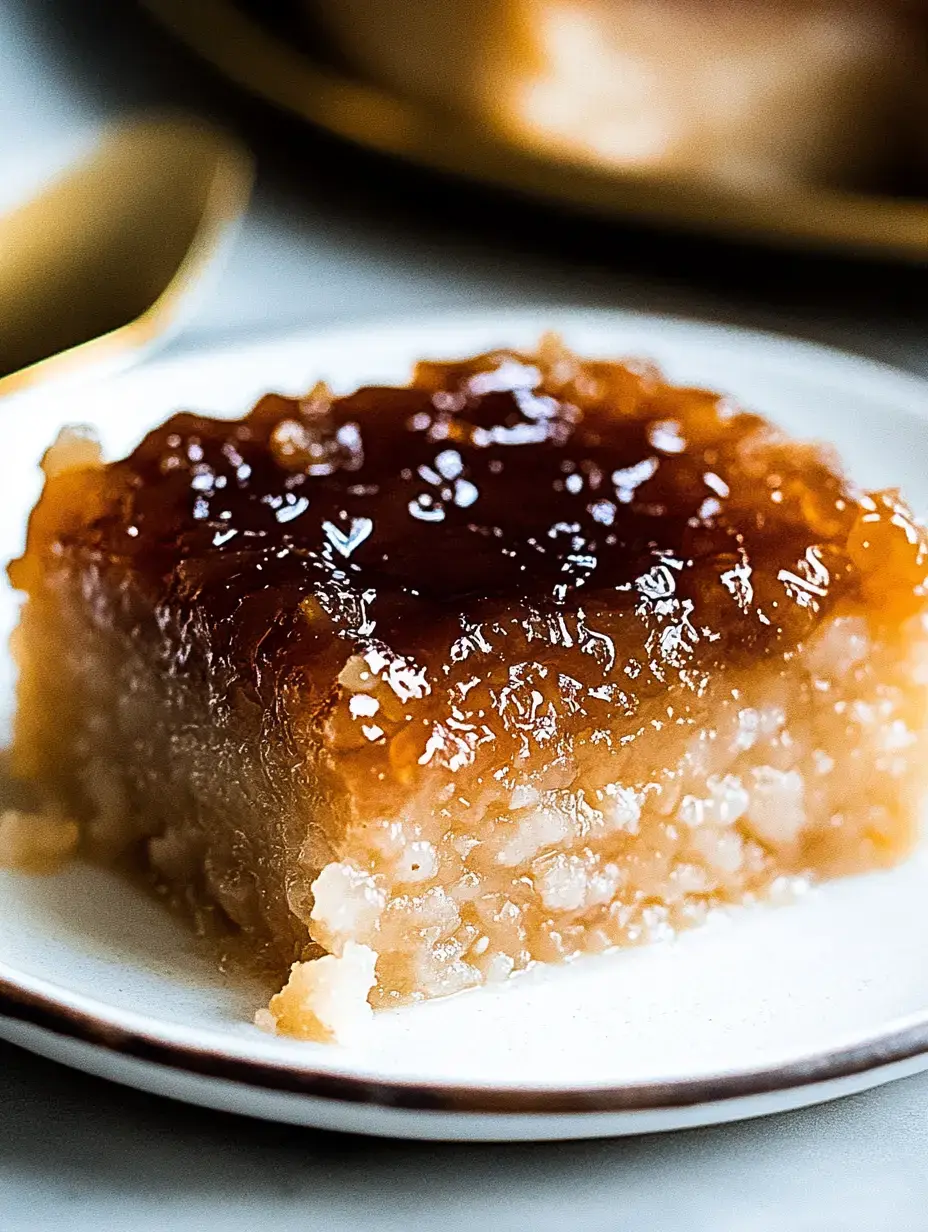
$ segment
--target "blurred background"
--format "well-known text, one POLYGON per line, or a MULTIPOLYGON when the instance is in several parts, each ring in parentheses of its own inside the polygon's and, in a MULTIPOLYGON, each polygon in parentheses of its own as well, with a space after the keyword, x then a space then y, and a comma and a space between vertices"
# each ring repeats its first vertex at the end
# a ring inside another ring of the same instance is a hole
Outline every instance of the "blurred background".
POLYGON ((368 146, 610 215, 631 214, 703 229, 925 257, 924 212, 907 210, 903 201, 925 189, 924 88, 928 58, 921 0, 378 0, 278 0, 274 3, 208 0, 195 7, 180 0, 144 0, 145 7, 216 67, 285 109, 368 146))
POLYGON ((184 107, 229 127, 258 155, 258 188, 249 219, 219 286, 190 325, 198 335, 439 308, 548 302, 645 308, 765 327, 838 343, 923 371, 927 309, 922 287, 928 244, 928 91, 924 8, 915 0, 309 0, 41 0, 1 0, 0 10, 0 206, 13 203, 89 142, 98 125, 146 107, 184 107))
MULTIPOLYGON (((218 125, 242 141, 257 161, 254 197, 223 265, 187 309, 174 349, 341 321, 469 308, 550 304, 665 312, 811 338, 928 375, 928 85, 925 8, 915 0, 181 0, 0 0, 0 211, 20 203, 94 143, 104 125, 141 113, 180 109, 218 125)), ((251 1228, 271 1212, 277 1229, 441 1228, 744 1230, 917 1232, 928 1227, 928 1076, 833 1105, 751 1124, 630 1141, 497 1148, 376 1143, 242 1121, 111 1087, 0 1044, 0 1228, 251 1228)))

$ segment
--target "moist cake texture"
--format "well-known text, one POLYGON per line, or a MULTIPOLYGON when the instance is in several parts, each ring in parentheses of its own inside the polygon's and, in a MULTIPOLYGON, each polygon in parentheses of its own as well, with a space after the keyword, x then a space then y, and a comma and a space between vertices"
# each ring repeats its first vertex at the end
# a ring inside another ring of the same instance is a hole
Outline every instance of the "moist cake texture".
POLYGON ((790 441, 766 421, 711 392, 671 386, 648 364, 582 360, 549 337, 530 355, 501 350, 461 362, 418 364, 409 388, 367 388, 337 399, 321 384, 299 399, 269 394, 241 421, 175 414, 125 459, 105 466, 87 432, 67 431, 45 457, 46 484, 10 578, 27 596, 14 646, 21 671, 14 762, 44 793, 51 813, 78 823, 82 851, 95 860, 137 862, 199 921, 224 920, 253 954, 291 979, 258 1021, 298 1037, 333 1038, 374 1007, 451 993, 543 963, 668 936, 724 905, 895 862, 913 845, 921 797, 926 699, 926 535, 896 492, 861 492, 822 448, 790 441))

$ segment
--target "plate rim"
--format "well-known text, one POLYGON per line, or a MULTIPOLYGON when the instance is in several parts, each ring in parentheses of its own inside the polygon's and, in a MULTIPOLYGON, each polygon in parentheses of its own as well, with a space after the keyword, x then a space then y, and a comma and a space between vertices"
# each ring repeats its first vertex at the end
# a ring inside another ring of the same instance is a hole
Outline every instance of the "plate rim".
MULTIPOLYGON (((628 1082, 617 1086, 541 1086, 381 1077, 225 1052, 221 1046, 174 1040, 152 1028, 146 1015, 123 1011, 0 962, 0 1018, 189 1076, 228 1081, 254 1090, 411 1112, 496 1115, 588 1115, 644 1113, 689 1108, 799 1091, 853 1078, 928 1055, 928 1007, 859 1038, 770 1065, 678 1078, 628 1082)), ((832 346, 777 333, 679 315, 537 303, 511 309, 488 307, 391 318, 376 316, 336 324, 257 333, 248 339, 203 340, 152 361, 141 369, 179 367, 193 358, 234 349, 240 356, 300 340, 316 344, 377 329, 383 335, 403 335, 414 329, 525 326, 545 323, 638 328, 654 325, 667 334, 692 332, 697 338, 726 335, 759 346, 763 362, 783 367, 799 353, 805 360, 828 359, 835 377, 872 384, 873 392, 897 397, 896 411, 928 421, 928 380, 904 369, 832 346)), ((41 385, 11 396, 15 402, 34 404, 49 391, 41 385)))
POLYGON ((93 1046, 108 1053, 151 1064, 185 1075, 230 1082, 259 1091, 413 1112, 494 1115, 591 1115, 657 1112, 780 1095, 852 1079, 928 1055, 928 1010, 898 1021, 895 1026, 834 1049, 826 1049, 777 1064, 687 1078, 625 1083, 618 1086, 503 1086, 497 1083, 454 1083, 390 1077, 379 1078, 342 1071, 296 1066, 289 1062, 232 1055, 208 1046, 172 1041, 140 1025, 125 1025, 16 983, 2 973, 7 964, 0 964, 0 1018, 93 1046))
MULTIPOLYGON (((231 353, 244 358, 273 346, 297 343, 320 344, 374 331, 382 338, 405 335, 409 330, 422 330, 429 335, 482 325, 499 329, 532 327, 539 334, 578 328, 604 328, 613 323, 617 329, 639 329, 643 326, 655 326, 666 341, 669 335, 691 333, 707 341, 728 336, 762 349, 762 361, 783 370, 792 368, 792 358, 827 360, 859 394, 864 381, 876 397, 884 397, 887 384, 891 382, 893 396, 906 400, 905 415, 928 420, 928 374, 831 343, 798 336, 783 331, 710 319, 695 313, 652 311, 645 308, 593 306, 543 299, 532 299, 518 306, 501 307, 489 301, 462 309, 442 307, 432 312, 413 311, 394 316, 377 309, 350 318, 304 325, 289 321, 274 329, 252 328, 180 339, 163 352, 142 355, 137 363, 116 367, 88 362, 72 373, 69 384, 86 386, 98 381, 133 379, 140 368, 169 368, 209 354, 231 353)), ((0 404, 6 410, 30 410, 58 392, 58 381, 46 380, 0 395, 0 404)), ((653 360, 660 366, 661 362, 643 348, 639 351, 621 351, 614 357, 653 360)), ((491 344, 490 350, 519 345, 501 338, 491 344)), ((198 404, 198 412, 215 415, 217 408, 198 404)))

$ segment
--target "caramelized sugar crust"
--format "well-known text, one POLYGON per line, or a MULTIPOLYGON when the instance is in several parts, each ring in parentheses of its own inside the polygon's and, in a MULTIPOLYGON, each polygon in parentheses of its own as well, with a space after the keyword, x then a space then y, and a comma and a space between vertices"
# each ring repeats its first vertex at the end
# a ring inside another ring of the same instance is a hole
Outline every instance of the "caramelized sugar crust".
POLYGON ((701 919, 709 907, 812 879, 892 863, 914 838, 925 705, 926 534, 897 494, 858 491, 822 449, 790 441, 764 420, 705 390, 672 387, 649 365, 580 360, 549 337, 532 356, 502 350, 458 363, 419 363, 409 388, 368 388, 338 399, 319 385, 302 399, 268 395, 241 421, 175 414, 124 460, 103 467, 86 437, 71 434, 46 456, 46 489, 30 521, 27 550, 10 575, 29 596, 16 642, 21 671, 17 761, 81 827, 84 850, 108 860, 131 854, 201 918, 217 909, 281 969, 294 960, 368 946, 377 959, 373 1004, 450 992, 543 961, 648 939, 701 919))

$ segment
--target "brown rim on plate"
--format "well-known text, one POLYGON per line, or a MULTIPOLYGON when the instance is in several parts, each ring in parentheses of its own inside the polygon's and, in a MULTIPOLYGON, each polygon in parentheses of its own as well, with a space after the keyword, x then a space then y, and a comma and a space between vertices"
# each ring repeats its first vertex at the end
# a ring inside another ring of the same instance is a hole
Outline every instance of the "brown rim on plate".
POLYGON ((795 1090, 865 1074, 928 1053, 928 1017, 870 1039, 775 1066, 695 1078, 597 1088, 508 1088, 477 1084, 459 1084, 393 1079, 378 1081, 369 1077, 223 1055, 209 1048, 169 1042, 148 1031, 123 1028, 89 1012, 66 1006, 43 994, 27 991, 0 975, 0 1016, 133 1059, 195 1076, 235 1083, 266 1091, 404 1111, 494 1115, 550 1115, 630 1113, 692 1107, 795 1090))
POLYGON ((810 188, 772 195, 747 193, 663 177, 624 174, 529 151, 461 116, 442 113, 315 62, 230 0, 141 0, 142 5, 177 37, 228 78, 290 113, 355 144, 419 164, 597 214, 790 247, 831 249, 850 255, 868 255, 918 264, 928 262, 928 200, 810 188))

